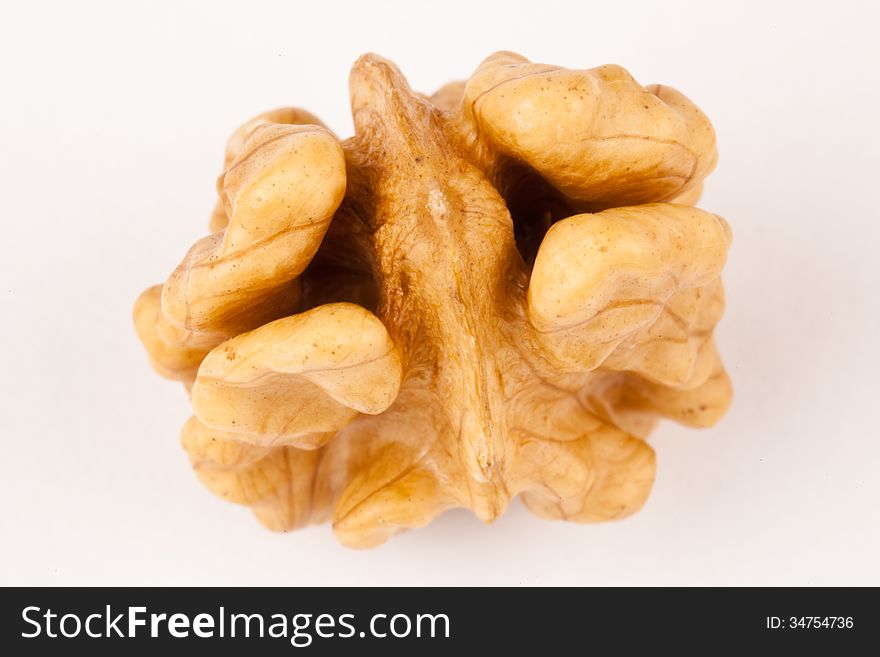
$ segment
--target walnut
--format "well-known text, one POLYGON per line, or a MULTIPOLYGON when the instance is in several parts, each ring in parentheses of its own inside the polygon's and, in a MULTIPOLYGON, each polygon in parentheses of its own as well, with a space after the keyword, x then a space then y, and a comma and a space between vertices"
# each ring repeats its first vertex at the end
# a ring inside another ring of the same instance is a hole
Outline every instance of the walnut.
POLYGON ((705 115, 682 94, 665 86, 642 87, 618 65, 578 71, 533 63, 504 51, 487 58, 466 83, 452 83, 429 98, 412 91, 394 63, 371 54, 355 63, 350 80, 355 136, 341 142, 311 114, 293 108, 266 113, 242 126, 229 141, 211 235, 196 243, 164 284, 147 290, 135 305, 135 325, 157 371, 190 386, 194 415, 183 428, 182 441, 198 476, 213 493, 251 508, 263 525, 281 531, 331 519, 338 540, 354 548, 375 546, 402 528, 423 526, 445 509, 464 506, 489 523, 519 494, 528 508, 542 517, 588 522, 622 517, 641 507, 654 477, 654 452, 643 440, 660 416, 699 428, 716 422, 730 402, 731 388, 711 336, 724 306, 720 276, 732 235, 724 219, 693 207, 716 158, 714 131, 705 115))

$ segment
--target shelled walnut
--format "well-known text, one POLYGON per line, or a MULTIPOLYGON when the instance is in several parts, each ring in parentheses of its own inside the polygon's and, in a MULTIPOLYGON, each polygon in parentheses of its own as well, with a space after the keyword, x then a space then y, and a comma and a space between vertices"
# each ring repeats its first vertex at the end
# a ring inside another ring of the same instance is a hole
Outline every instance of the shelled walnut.
POLYGON ((594 522, 625 516, 642 506, 653 483, 655 454, 643 440, 661 415, 697 428, 715 423, 728 406, 732 391, 711 337, 724 305, 720 276, 731 237, 724 219, 693 207, 716 158, 714 131, 705 115, 683 95, 665 86, 642 87, 618 65, 578 71, 537 64, 505 51, 486 59, 466 83, 449 84, 430 98, 413 92, 395 65, 375 55, 361 56, 352 69, 350 85, 356 136, 340 142, 315 116, 296 108, 272 111, 245 124, 230 138, 210 235, 195 244, 166 282, 143 293, 135 306, 135 325, 157 371, 190 386, 194 414, 183 429, 182 441, 199 477, 214 494, 250 507, 265 526, 281 531, 331 519, 338 540, 354 548, 375 546, 402 528, 423 526, 446 509, 466 506, 487 523, 498 517, 517 494, 540 517, 594 522))

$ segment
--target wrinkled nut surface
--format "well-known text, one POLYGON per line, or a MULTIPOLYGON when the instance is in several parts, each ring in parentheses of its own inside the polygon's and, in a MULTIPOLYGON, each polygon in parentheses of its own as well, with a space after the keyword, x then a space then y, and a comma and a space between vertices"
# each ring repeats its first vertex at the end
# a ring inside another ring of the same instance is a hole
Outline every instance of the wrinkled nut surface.
POLYGON ((190 387, 194 414, 183 429, 182 442, 201 481, 218 496, 250 507, 265 526, 282 531, 330 519, 340 542, 353 547, 374 547, 402 528, 422 526, 450 507, 467 507, 488 523, 500 515, 516 494, 539 516, 585 522, 623 517, 643 505, 654 479, 654 453, 643 439, 661 416, 698 428, 712 424, 726 411, 732 392, 711 336, 724 307, 720 275, 732 236, 724 219, 693 207, 716 160, 714 132, 706 116, 682 94, 663 86, 642 87, 620 66, 568 71, 502 51, 486 59, 466 83, 451 83, 430 98, 413 92, 395 65, 375 55, 364 55, 353 67, 350 83, 356 136, 341 142, 312 115, 296 108, 272 111, 245 124, 230 139, 210 236, 196 243, 163 285, 145 290, 135 305, 135 326, 157 371, 190 387))

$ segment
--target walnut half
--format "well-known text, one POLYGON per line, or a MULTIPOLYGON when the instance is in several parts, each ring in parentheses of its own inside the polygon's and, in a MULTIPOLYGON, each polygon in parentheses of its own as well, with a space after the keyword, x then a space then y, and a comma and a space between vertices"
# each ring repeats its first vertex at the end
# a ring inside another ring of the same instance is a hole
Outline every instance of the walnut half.
POLYGON ((431 98, 413 92, 395 65, 373 54, 356 61, 349 79, 356 136, 340 142, 315 116, 296 108, 272 111, 245 124, 230 139, 210 236, 196 243, 166 282, 143 293, 135 306, 135 325, 157 371, 190 386, 194 415, 183 428, 182 443, 204 485, 224 499, 249 506, 264 525, 282 531, 331 519, 338 540, 351 547, 375 546, 402 528, 423 526, 446 509, 465 506, 489 523, 519 494, 528 508, 542 517, 588 522, 624 517, 644 504, 654 477, 654 452, 643 440, 659 416, 700 428, 716 421, 729 405, 732 390, 711 337, 724 305, 720 276, 732 235, 724 219, 693 207, 716 158, 714 131, 705 115, 683 95, 665 86, 642 87, 620 66, 575 71, 535 63, 503 51, 486 59, 466 83, 450 83, 431 98))

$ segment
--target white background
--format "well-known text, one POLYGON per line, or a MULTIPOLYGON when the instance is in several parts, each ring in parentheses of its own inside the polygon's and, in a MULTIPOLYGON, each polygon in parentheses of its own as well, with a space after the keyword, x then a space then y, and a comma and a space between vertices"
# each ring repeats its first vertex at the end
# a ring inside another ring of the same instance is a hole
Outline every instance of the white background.
POLYGON ((0 584, 242 584, 265 585, 396 584, 880 584, 880 357, 880 214, 877 206, 880 94, 877 3, 868 2, 493 2, 322 2, 4 4, 0 24, 0 211, 2 303, 2 458, 0 464, 0 584), (287 104, 306 106, 342 135, 350 134, 346 73, 357 55, 372 49, 398 62, 415 88, 430 91, 450 79, 466 77, 485 56, 498 49, 516 50, 536 61, 583 68, 611 62, 623 64, 643 83, 661 82, 681 89, 706 111, 716 126, 721 156, 700 206, 727 217, 736 235, 725 277, 729 307, 717 335, 737 392, 730 414, 713 430, 695 431, 664 423, 651 439, 659 455, 656 487, 644 510, 625 521, 597 526, 554 523, 533 518, 517 503, 492 527, 456 510, 371 552, 356 552, 337 546, 327 525, 279 536, 262 529, 245 510, 214 498, 198 484, 176 439, 189 410, 184 389, 153 374, 131 325, 131 306, 140 289, 161 281, 206 228, 226 135, 257 112, 287 104))

